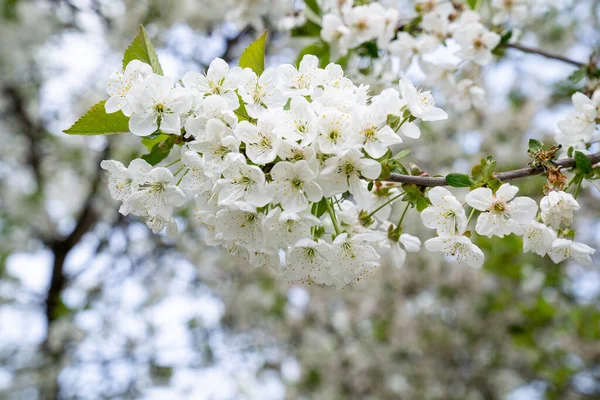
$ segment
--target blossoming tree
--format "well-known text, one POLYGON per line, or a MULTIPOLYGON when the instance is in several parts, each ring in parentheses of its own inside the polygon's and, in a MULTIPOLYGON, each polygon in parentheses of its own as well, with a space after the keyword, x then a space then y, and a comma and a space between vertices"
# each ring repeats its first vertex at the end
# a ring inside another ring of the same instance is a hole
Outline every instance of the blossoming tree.
POLYGON ((470 80, 455 82, 458 66, 428 61, 424 55, 456 46, 455 56, 468 65, 484 66, 507 47, 521 48, 510 42, 512 32, 502 24, 509 13, 519 14, 519 7, 495 3, 491 29, 483 24, 476 3, 416 2, 417 16, 403 25, 397 10, 375 2, 362 5, 307 2, 306 14, 312 18, 298 29, 320 31, 320 49, 315 57, 310 46, 302 52, 297 66, 285 64, 265 69, 266 31, 245 50, 235 68, 218 58, 211 62, 205 74, 189 72, 176 82, 163 74, 157 55, 143 27, 125 53, 122 71, 115 72, 107 83, 108 101, 98 104, 65 132, 71 134, 108 134, 129 132, 140 137, 150 152, 127 167, 117 161, 103 161, 113 198, 121 203, 120 213, 142 217, 155 233, 166 228, 170 235, 178 235, 173 210, 193 200, 197 209, 195 217, 206 229, 206 242, 219 245, 246 259, 252 266, 273 268, 291 282, 343 286, 356 282, 379 266, 382 256, 400 267, 409 252, 420 251, 421 241, 402 223, 408 211, 419 212, 425 226, 436 230, 436 236, 425 241, 425 250, 444 254, 472 267, 482 267, 486 255, 472 241, 472 234, 501 238, 512 233, 523 237, 523 250, 550 257, 555 263, 569 258, 590 266, 595 249, 574 240, 573 212, 580 208, 576 199, 584 182, 600 179, 600 154, 587 152, 595 134, 600 93, 595 87, 597 68, 592 62, 581 67, 571 79, 589 78, 588 95, 578 92, 573 95, 574 112, 558 124, 557 144, 548 145, 530 138, 528 152, 531 159, 528 168, 499 172, 492 154, 473 167, 471 174, 451 173, 441 176, 405 165, 410 151, 408 144, 422 135, 418 124, 448 119, 448 114, 436 105, 432 93, 419 88, 406 76, 375 94, 367 85, 352 82, 361 79, 360 70, 345 74, 343 67, 353 53, 360 61, 377 59, 380 64, 400 61, 400 74, 414 58, 419 60, 427 76, 441 76, 447 91, 465 91, 460 107, 477 106, 481 90, 470 80), (517 196, 520 187, 507 181, 538 174, 546 176, 548 182, 539 189, 540 205, 531 197, 517 196), (390 219, 390 208, 397 203, 406 204, 399 220, 390 219), (444 186, 470 189, 462 201, 444 186), (165 159, 173 152, 177 158, 167 163, 165 159))

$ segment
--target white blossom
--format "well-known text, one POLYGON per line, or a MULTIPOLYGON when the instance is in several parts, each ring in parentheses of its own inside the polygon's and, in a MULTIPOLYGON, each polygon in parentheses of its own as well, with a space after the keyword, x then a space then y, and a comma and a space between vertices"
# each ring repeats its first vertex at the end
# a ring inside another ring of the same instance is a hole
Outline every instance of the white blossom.
POLYGON ((171 78, 153 74, 130 89, 126 96, 127 101, 132 110, 132 114, 129 120, 129 128, 132 133, 139 136, 147 136, 160 129, 162 133, 181 134, 181 122, 180 115, 190 111, 192 103, 192 95, 187 89, 174 87, 171 78))
POLYGON ((472 22, 455 31, 452 38, 462 47, 460 54, 465 57, 480 65, 486 65, 492 60, 492 51, 500 42, 501 37, 496 33, 490 31, 481 24, 476 22, 472 22))
POLYGON ((556 141, 565 146, 584 147, 585 142, 590 141, 596 129, 596 125, 597 120, 600 116, 600 89, 596 89, 591 98, 590 98, 579 92, 573 93, 572 100, 575 110, 566 117, 558 122, 560 133, 556 135, 556 141))
POLYGON ((541 256, 545 256, 552 247, 552 243, 558 237, 555 231, 543 224, 533 220, 516 225, 514 232, 523 238, 523 252, 532 252, 541 256))
POLYGON ((376 179, 381 172, 381 165, 376 161, 371 159, 363 158, 362 153, 355 149, 350 149, 341 155, 330 158, 326 161, 325 166, 320 176, 320 184, 326 197, 336 194, 343 193, 348 190, 353 194, 358 195, 364 189, 360 182, 361 176, 368 179, 376 179))
POLYGON ((573 212, 580 209, 580 205, 571 194, 563 191, 552 191, 540 201, 541 217, 543 222, 555 229, 559 228, 562 223, 566 226, 570 226, 573 220, 573 212))
POLYGON ((126 96, 131 88, 136 84, 141 82, 152 73, 152 69, 149 65, 138 60, 132 60, 127 65, 123 71, 116 71, 109 77, 109 81, 106 88, 107 92, 110 96, 105 105, 106 113, 113 113, 120 110, 127 116, 131 116, 132 110, 127 101, 126 96))
POLYGON ((431 189, 428 193, 428 197, 432 204, 421 213, 422 220, 425 226, 432 229, 436 229, 438 235, 450 235, 461 234, 466 231, 467 225, 467 218, 462 204, 454 197, 450 191, 440 186, 431 189))
POLYGON ((532 199, 524 196, 514 198, 519 189, 515 186, 506 183, 501 185, 494 194, 490 188, 478 188, 468 193, 465 199, 468 204, 475 209, 482 212, 478 218, 475 230, 479 234, 490 237, 495 235, 500 237, 512 233, 516 224, 526 222, 534 219, 538 208, 536 202, 532 199))
POLYGON ((135 159, 130 162, 128 169, 119 161, 109 160, 103 160, 100 164, 102 168, 106 170, 108 174, 108 186, 111 197, 115 200, 119 201, 123 201, 127 198, 134 192, 138 190, 139 185, 145 183, 146 175, 153 167, 142 159, 135 159))
POLYGON ((246 164, 242 162, 236 161, 223 171, 223 178, 216 182, 221 188, 219 194, 219 205, 231 205, 236 202, 243 201, 257 207, 262 207, 269 203, 272 199, 272 195, 266 186, 266 181, 265 176, 262 170, 256 166, 246 164))
POLYGON ((214 95, 222 97, 229 105, 230 109, 237 109, 239 105, 239 101, 237 95, 234 91, 237 87, 242 77, 242 68, 236 67, 230 70, 229 66, 223 59, 217 58, 211 62, 205 76, 197 72, 189 72, 185 74, 182 80, 186 88, 193 89, 204 95, 214 95))
POLYGON ((174 176, 168 169, 161 167, 156 167, 146 174, 146 178, 143 184, 139 185, 138 190, 132 193, 124 202, 120 210, 122 214, 126 215, 130 213, 141 216, 157 217, 166 222, 171 220, 173 209, 184 204, 186 197, 182 190, 174 184, 174 176))
POLYGON ((558 263, 564 261, 565 259, 570 258, 583 265, 588 266, 592 265, 592 256, 596 251, 592 248, 582 243, 576 242, 567 239, 559 238, 552 242, 552 249, 547 253, 554 263, 558 263))
POLYGON ((269 188, 273 190, 275 202, 280 202, 284 210, 291 212, 299 212, 304 210, 309 206, 309 202, 319 202, 323 196, 322 188, 315 182, 316 174, 310 168, 306 161, 300 160, 293 164, 285 161, 277 163, 271 171, 272 183, 269 184, 269 188))
POLYGON ((443 255, 456 258, 459 264, 466 264, 475 268, 479 268, 483 265, 484 259, 484 255, 480 248, 471 242, 471 241, 468 237, 461 235, 444 235, 427 240, 424 245, 427 250, 431 252, 441 252, 443 255))

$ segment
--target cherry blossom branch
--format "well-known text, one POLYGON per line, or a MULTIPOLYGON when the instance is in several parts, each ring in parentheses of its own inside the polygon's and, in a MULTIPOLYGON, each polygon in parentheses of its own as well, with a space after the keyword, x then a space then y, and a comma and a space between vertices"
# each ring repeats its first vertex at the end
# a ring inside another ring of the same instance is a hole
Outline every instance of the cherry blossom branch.
MULTIPOLYGON (((415 184, 421 186, 431 187, 440 186, 447 186, 446 177, 415 176, 396 174, 392 174, 384 181, 408 184, 415 184)), ((508 171, 502 172, 495 174, 496 178, 502 181, 506 181, 531 176, 539 175, 543 173, 545 169, 541 166, 536 167, 531 167, 508 171)), ((561 168, 570 168, 576 165, 575 159, 571 158, 565 158, 553 162, 554 165, 561 168)), ((587 156, 593 164, 600 162, 600 152, 598 152, 587 156)))
POLYGON ((526 53, 533 54, 537 54, 550 59, 553 59, 565 62, 580 68, 584 67, 588 64, 579 62, 563 56, 547 52, 546 51, 517 44, 513 44, 507 43, 504 47, 515 49, 526 53))

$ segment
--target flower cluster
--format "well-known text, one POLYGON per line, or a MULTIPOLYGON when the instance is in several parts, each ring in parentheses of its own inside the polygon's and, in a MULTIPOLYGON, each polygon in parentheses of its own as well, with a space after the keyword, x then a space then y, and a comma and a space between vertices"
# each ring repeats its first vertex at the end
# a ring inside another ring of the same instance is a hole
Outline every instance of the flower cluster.
POLYGON ((148 65, 135 61, 111 77, 107 90, 111 97, 106 104, 106 112, 123 111, 129 118, 129 129, 136 135, 150 137, 167 134, 181 135, 184 140, 176 173, 164 167, 153 167, 141 159, 134 160, 127 168, 117 161, 104 161, 101 166, 109 172, 109 186, 112 197, 122 202, 121 213, 141 216, 156 233, 167 226, 169 232, 174 232, 173 210, 193 196, 198 209, 195 216, 207 229, 206 242, 220 245, 245 257, 254 266, 268 265, 283 272, 291 281, 343 286, 355 281, 379 265, 380 254, 387 254, 400 266, 406 251, 419 251, 421 243, 416 237, 403 233, 387 219, 391 212, 391 200, 400 198, 400 190, 394 184, 372 187, 382 170, 382 160, 390 158, 404 136, 415 139, 421 135, 416 120, 433 121, 447 118, 447 114, 436 106, 430 93, 420 91, 407 79, 400 82, 399 90, 388 89, 378 96, 370 96, 367 86, 356 86, 345 76, 340 66, 333 63, 319 69, 317 57, 306 55, 297 68, 291 65, 269 68, 258 75, 249 68, 230 68, 222 59, 215 59, 205 74, 188 71, 177 85, 171 78, 152 73, 148 65))
POLYGON ((470 60, 479 65, 485 65, 492 59, 491 51, 500 43, 500 35, 489 30, 481 23, 479 14, 451 2, 450 1, 416 1, 415 8, 422 16, 420 36, 415 37, 401 28, 399 11, 394 7, 385 7, 377 2, 353 6, 352 2, 342 2, 340 6, 329 7, 328 12, 323 16, 321 38, 336 48, 341 55, 345 55, 350 50, 370 41, 376 41, 378 48, 400 58, 405 70, 409 65, 413 58, 433 52, 448 39, 452 39, 461 48, 456 54, 466 60, 470 60))
POLYGON ((578 149, 585 149, 588 142, 592 141, 594 137, 598 132, 597 125, 600 120, 600 89, 596 89, 590 97, 580 92, 573 93, 572 100, 575 109, 565 118, 558 122, 559 132, 555 138, 557 142, 561 144, 567 148, 572 147, 578 149))
POLYGON ((142 159, 133 160, 127 168, 118 161, 104 160, 101 166, 108 171, 110 194, 121 203, 120 213, 141 216, 155 233, 167 228, 169 235, 178 234, 173 211, 193 198, 197 208, 195 218, 205 229, 206 243, 219 245, 247 259, 252 266, 270 266, 291 281, 343 286, 357 281, 380 265, 382 256, 398 267, 404 263, 407 252, 420 251, 421 243, 417 237, 403 231, 402 222, 410 205, 424 211, 421 215, 424 225, 437 231, 437 237, 425 241, 427 251, 441 252, 471 266, 481 267, 485 255, 470 239, 469 223, 474 213, 479 213, 474 232, 484 236, 522 235, 525 250, 548 256, 557 263, 569 257, 588 265, 594 250, 585 245, 573 242, 569 226, 579 205, 570 193, 552 191, 542 199, 538 216, 538 203, 527 197, 515 197, 519 188, 507 183, 471 190, 465 200, 472 210, 468 219, 462 204, 450 191, 438 186, 424 193, 423 188, 382 182, 393 168, 405 169, 397 160, 403 137, 417 139, 421 133, 416 121, 439 121, 448 117, 436 104, 430 92, 418 90, 406 77, 399 82, 398 89, 389 88, 372 97, 367 86, 353 84, 339 65, 332 63, 321 69, 315 56, 305 55, 298 67, 287 64, 258 73, 249 68, 231 67, 224 61, 216 58, 205 73, 187 72, 177 84, 170 78, 153 73, 151 67, 135 59, 125 69, 112 75, 106 88, 111 98, 105 103, 106 113, 122 111, 129 119, 131 133, 150 139, 181 144, 180 158, 165 166, 154 166, 142 159), (408 203, 399 221, 392 220, 394 201, 408 203))
MULTIPOLYGON (((367 72, 376 82, 391 76, 404 76, 414 61, 428 78, 427 83, 436 85, 448 99, 448 103, 461 112, 474 108, 478 109, 485 106, 485 92, 475 79, 477 68, 465 74, 459 72, 474 65, 479 66, 488 64, 492 58, 492 53, 501 42, 502 36, 485 26, 482 15, 457 2, 416 0, 413 9, 401 14, 397 7, 380 2, 359 3, 350 1, 340 2, 324 2, 320 36, 330 49, 332 57, 360 58, 360 54, 369 54, 372 59, 370 65, 376 65, 367 72), (435 56, 441 52, 448 55, 442 58, 449 61, 439 62, 440 57, 435 56)), ((494 14, 493 23, 502 24, 508 17, 522 14, 522 7, 493 3, 494 14)), ((370 81, 361 70, 350 76, 370 81)), ((364 65, 357 60, 349 65, 364 65)))
MULTIPOLYGON (((466 203, 472 208, 472 212, 479 212, 475 229, 478 234, 489 237, 515 234, 523 237, 523 252, 532 252, 542 256, 548 255, 556 264, 570 257, 584 265, 592 265, 591 255, 596 251, 583 243, 575 242, 568 238, 574 210, 581 208, 571 194, 560 191, 551 191, 541 200, 540 207, 541 211, 537 221, 538 205, 534 200, 528 197, 515 197, 519 189, 513 185, 504 183, 494 192, 488 188, 478 188, 471 191, 465 196, 466 203)), ((469 221, 460 201, 447 190, 441 187, 430 189, 429 196, 432 205, 422 212, 421 217, 426 227, 436 229, 438 236, 425 242, 425 248, 429 251, 437 251, 456 258, 459 263, 464 263, 473 267, 481 267, 484 260, 484 253, 469 239, 470 233, 467 229, 469 221)))

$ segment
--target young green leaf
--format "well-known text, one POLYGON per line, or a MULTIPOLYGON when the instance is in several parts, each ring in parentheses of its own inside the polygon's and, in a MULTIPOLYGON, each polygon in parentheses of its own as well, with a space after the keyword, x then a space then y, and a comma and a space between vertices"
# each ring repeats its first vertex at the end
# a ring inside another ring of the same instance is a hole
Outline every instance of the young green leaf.
POLYGON ((260 75, 264 71, 265 67, 265 50, 267 34, 266 29, 261 36, 247 47, 242 54, 239 61, 239 66, 243 68, 249 68, 253 70, 256 74, 260 75))
POLYGON ((466 2, 469 7, 470 8, 474 10, 478 8, 480 4, 480 0, 466 0, 466 2))
POLYGON ((577 70, 570 75, 568 79, 571 83, 576 84, 578 83, 586 77, 587 70, 586 67, 577 70))
POLYGON ((319 41, 309 45, 301 50, 298 55, 296 60, 296 64, 298 64, 306 54, 311 54, 317 56, 319 60, 319 66, 323 68, 329 63, 330 59, 330 51, 329 44, 323 41, 319 41))
POLYGON ((142 160, 143 159, 153 166, 157 164, 166 158, 169 154, 174 144, 176 136, 174 135, 163 135, 168 137, 160 142, 155 144, 151 149, 149 153, 142 156, 142 160))
POLYGON ((472 169, 472 177, 475 182, 484 184, 488 182, 493 179, 493 175, 496 165, 496 161, 489 155, 486 159, 482 158, 480 164, 475 165, 472 169))
POLYGON ((499 189, 502 184, 502 182, 498 179, 493 179, 487 183, 487 187, 489 187, 494 193, 499 189))
POLYGON ((328 199, 324 197, 322 200, 317 203, 313 203, 312 210, 312 214, 319 218, 326 212, 328 199))
POLYGON ((148 150, 152 150, 153 147, 157 144, 163 141, 169 137, 171 135, 160 133, 156 133, 156 132, 153 134, 142 138, 141 142, 148 150))
POLYGON ((395 155, 393 157, 394 160, 398 160, 402 158, 403 158, 409 154, 411 150, 410 148, 407 148, 400 151, 395 155))
POLYGON ((453 187, 470 187, 473 183, 468 175, 459 173, 451 173, 446 176, 446 180, 448 184, 449 185, 453 187))
POLYGON ((105 110, 105 101, 101 101, 95 105, 84 115, 80 118, 69 128, 63 131, 65 134, 80 135, 94 135, 115 134, 128 133, 129 131, 128 123, 129 119, 120 111, 109 114, 107 114, 105 110))
POLYGON ((530 139, 529 142, 529 151, 533 153, 536 153, 543 149, 544 144, 540 141, 535 139, 530 139))
POLYGON ((587 175, 588 174, 592 171, 592 163, 590 159, 583 153, 579 151, 576 151, 574 156, 576 164, 576 167, 582 172, 587 175))
POLYGON ((322 11, 317 1, 318 0, 305 0, 305 3, 308 9, 312 10, 313 12, 319 16, 323 15, 322 14, 322 11))
POLYGON ((160 75, 163 75, 163 71, 159 62, 157 53, 149 38, 146 30, 140 25, 138 33, 130 45, 125 51, 123 59, 123 67, 124 69, 131 60, 139 60, 148 64, 152 67, 153 72, 160 75))

